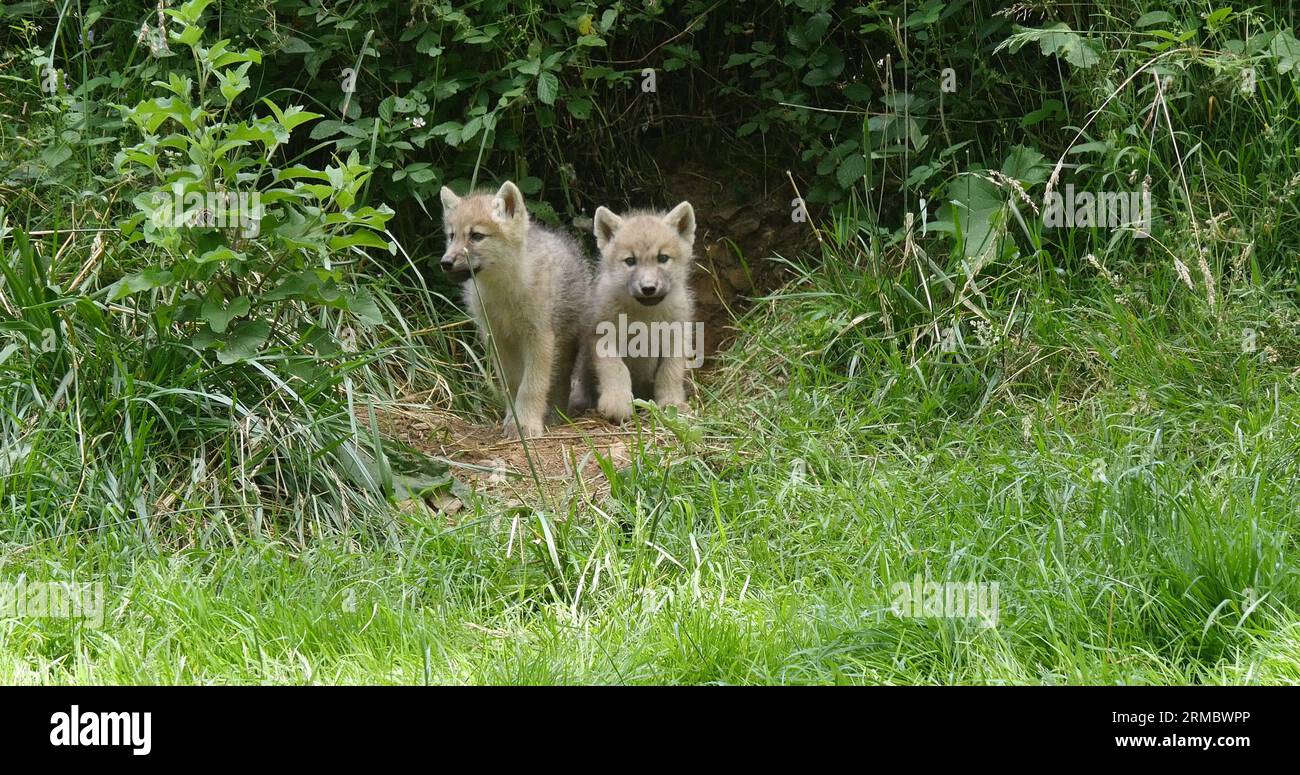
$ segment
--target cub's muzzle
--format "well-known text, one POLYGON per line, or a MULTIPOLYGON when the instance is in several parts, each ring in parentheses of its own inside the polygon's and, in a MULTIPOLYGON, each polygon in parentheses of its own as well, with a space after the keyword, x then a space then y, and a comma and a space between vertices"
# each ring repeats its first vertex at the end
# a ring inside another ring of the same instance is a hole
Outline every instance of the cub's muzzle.
POLYGON ((441 268, 453 282, 459 283, 469 280, 472 275, 469 259, 463 255, 458 257, 452 257, 444 256, 440 263, 441 268))
POLYGON ((651 306, 659 304, 666 297, 668 290, 668 284, 633 280, 628 283, 628 293, 642 305, 651 306))

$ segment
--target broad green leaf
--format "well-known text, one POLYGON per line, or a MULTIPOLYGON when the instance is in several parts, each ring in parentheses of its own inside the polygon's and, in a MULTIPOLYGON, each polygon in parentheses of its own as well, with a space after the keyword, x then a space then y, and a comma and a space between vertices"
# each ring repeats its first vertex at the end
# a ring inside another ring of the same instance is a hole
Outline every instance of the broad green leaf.
POLYGON ((860 153, 851 153, 840 163, 836 171, 836 179, 842 189, 849 189, 866 175, 866 158, 860 153))
POLYGON ((1288 29, 1276 34, 1271 46, 1270 52, 1276 60, 1277 69, 1279 74, 1283 74, 1293 71, 1300 71, 1300 43, 1288 29))
POLYGON ((223 346, 217 353, 217 357, 220 362, 227 365, 254 358, 270 334, 270 326, 264 321, 245 321, 236 325, 230 332, 223 346))
POLYGON ((558 79, 554 73, 548 72, 544 72, 539 76, 537 88, 538 99, 545 104, 549 105, 553 105, 558 95, 559 85, 558 79))
POLYGON ((383 321, 383 317, 372 295, 368 291, 362 290, 354 294, 345 295, 345 303, 348 310, 358 317, 359 321, 367 325, 380 325, 383 321))
POLYGON ((246 257, 241 253, 232 250, 224 245, 212 249, 204 252, 194 259, 195 263, 200 264, 205 264, 215 262, 239 262, 245 260, 246 257))
POLYGON ((1042 29, 1033 29, 1016 26, 1015 33, 998 45, 994 53, 1006 48, 1015 53, 1026 43, 1037 42, 1043 55, 1056 55, 1074 66, 1082 68, 1090 68, 1100 63, 1104 49, 1101 42, 1090 38, 1086 38, 1074 31, 1065 22, 1058 22, 1050 27, 1042 29))
POLYGON ((1153 11, 1144 14, 1136 21, 1134 26, 1138 28, 1143 28, 1161 23, 1169 23, 1173 22, 1173 17, 1168 12, 1162 11, 1153 11))
POLYGON ((227 305, 218 297, 211 297, 204 300, 201 312, 202 317, 208 324, 211 330, 217 333, 224 333, 232 320, 248 314, 251 308, 250 300, 245 297, 238 297, 227 305))
POLYGON ((998 186, 980 174, 965 172, 949 183, 946 193, 948 203, 941 211, 940 218, 953 221, 960 230, 963 254, 968 259, 990 255, 1005 228, 1005 219, 1001 215, 1005 207, 1005 195, 998 186))
POLYGON ((367 230, 360 230, 345 236, 337 236, 330 239, 329 245, 332 250, 343 250, 354 246, 379 248, 387 251, 392 248, 389 242, 381 237, 375 232, 367 230))
POLYGON ((138 273, 125 277, 116 284, 110 298, 116 301, 132 294, 169 285, 174 282, 175 278, 173 272, 156 267, 150 267, 138 273))
POLYGON ((1022 146, 1015 146, 1005 160, 1001 170, 1003 174, 1018 181, 1027 186, 1043 182, 1047 179, 1049 165, 1044 164, 1044 155, 1036 150, 1022 146))
POLYGON ((281 46, 281 51, 293 54, 309 54, 314 52, 315 50, 310 44, 298 37, 290 36, 284 40, 281 46))

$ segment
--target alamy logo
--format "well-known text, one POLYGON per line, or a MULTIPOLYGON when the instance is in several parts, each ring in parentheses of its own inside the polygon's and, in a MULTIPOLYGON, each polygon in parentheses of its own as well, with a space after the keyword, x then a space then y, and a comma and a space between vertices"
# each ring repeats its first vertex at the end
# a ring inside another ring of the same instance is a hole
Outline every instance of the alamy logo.
POLYGON ((1130 227, 1137 229, 1136 237, 1146 237, 1150 235, 1152 219, 1151 189, 1144 187, 1143 191, 1123 192, 1076 192, 1072 184, 1066 184, 1064 195, 1056 190, 1050 193, 1043 213, 1044 225, 1049 228, 1068 227, 1098 227, 1116 229, 1130 227))
POLYGON ((49 738, 52 746, 128 746, 133 748, 132 755, 148 755, 151 751, 151 712, 81 712, 79 705, 72 705, 69 712, 55 712, 50 719, 52 727, 49 738))
POLYGON ((0 583, 0 618, 67 618, 86 619, 89 627, 99 627, 103 624, 105 595, 103 583, 29 582, 24 579, 14 583, 0 583))
POLYGON ((155 227, 185 228, 190 227, 205 227, 222 229, 239 227, 241 236, 245 238, 258 237, 263 211, 259 192, 211 192, 190 191, 183 194, 157 192, 153 194, 151 220, 155 227))
POLYGON ((598 339, 596 346, 598 356, 604 358, 620 357, 625 358, 658 357, 685 358, 687 368, 699 368, 704 362, 704 322, 670 321, 629 321, 625 313, 619 313, 617 325, 611 321, 601 321, 596 328, 598 339))
POLYGON ((911 582, 897 582, 891 588, 893 602, 890 609, 896 616, 908 618, 943 618, 979 620, 980 625, 987 628, 996 627, 999 616, 999 584, 995 582, 946 582, 924 581, 918 573, 911 582))

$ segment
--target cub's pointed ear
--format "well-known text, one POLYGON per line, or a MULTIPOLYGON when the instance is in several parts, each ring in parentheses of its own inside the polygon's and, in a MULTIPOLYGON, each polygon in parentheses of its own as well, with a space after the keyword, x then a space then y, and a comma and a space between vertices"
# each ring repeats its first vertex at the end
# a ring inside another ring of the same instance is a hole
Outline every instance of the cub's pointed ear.
POLYGON ((507 223, 527 216, 522 193, 512 181, 506 181, 497 192, 493 202, 493 218, 507 223))
POLYGON ((612 239, 622 225, 622 219, 604 206, 599 206, 595 213, 593 221, 593 230, 597 239, 598 249, 602 250, 612 239))
POLYGON ((455 209, 461 201, 449 187, 443 186, 440 192, 441 199, 445 213, 449 213, 455 209))
POLYGON ((695 215, 691 203, 683 201, 669 212, 663 219, 665 223, 675 230, 687 242, 693 244, 696 227, 695 215))

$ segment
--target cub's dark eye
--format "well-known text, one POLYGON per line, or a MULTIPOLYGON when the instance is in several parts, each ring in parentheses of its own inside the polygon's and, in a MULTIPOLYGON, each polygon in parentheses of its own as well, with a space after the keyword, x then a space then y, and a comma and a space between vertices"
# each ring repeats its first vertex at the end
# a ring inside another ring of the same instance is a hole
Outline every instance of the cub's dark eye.
POLYGON ((658 263, 663 264, 668 262, 670 257, 665 254, 659 254, 657 258, 658 263))
POLYGON ((471 232, 469 236, 469 240, 474 243, 480 242, 487 237, 485 234, 478 232, 471 232))
POLYGON ((633 266, 637 263, 637 259, 633 256, 629 256, 624 259, 624 263, 628 266, 633 266))

